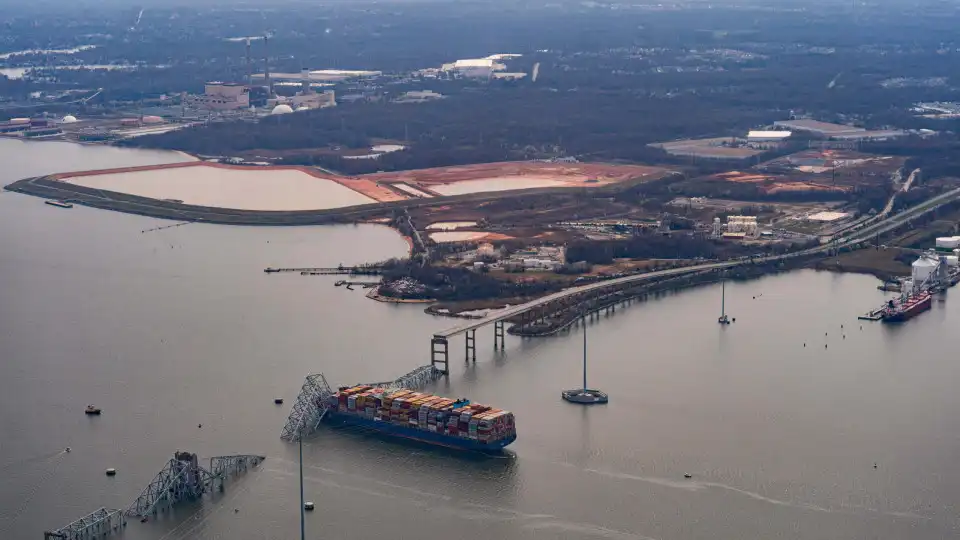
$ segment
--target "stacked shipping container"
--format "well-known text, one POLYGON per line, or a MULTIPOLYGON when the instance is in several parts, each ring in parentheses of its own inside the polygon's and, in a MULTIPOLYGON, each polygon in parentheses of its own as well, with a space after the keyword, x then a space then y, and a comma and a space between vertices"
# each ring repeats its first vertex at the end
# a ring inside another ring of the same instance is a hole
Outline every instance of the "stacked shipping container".
POLYGON ((342 389, 331 397, 328 405, 340 415, 352 416, 400 427, 429 432, 444 436, 470 439, 482 445, 501 443, 503 447, 517 437, 514 416, 511 412, 483 405, 471 403, 464 399, 454 399, 408 390, 392 390, 364 385, 342 389))

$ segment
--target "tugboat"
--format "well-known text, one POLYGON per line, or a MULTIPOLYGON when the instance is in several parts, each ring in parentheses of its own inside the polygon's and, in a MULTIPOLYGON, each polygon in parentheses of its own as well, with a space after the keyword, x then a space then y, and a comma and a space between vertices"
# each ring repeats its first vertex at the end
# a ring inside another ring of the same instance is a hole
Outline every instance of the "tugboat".
POLYGON ((730 319, 725 313, 725 281, 722 281, 722 294, 721 311, 721 315, 718 319, 718 324, 730 324, 730 319))
POLYGON ((90 415, 100 415, 101 413, 101 409, 92 405, 88 405, 85 410, 85 414, 90 415))
POLYGON ((585 319, 583 321, 584 336, 583 349, 583 384, 582 388, 562 391, 562 398, 568 402, 587 405, 596 404, 604 404, 608 402, 608 395, 600 390, 593 389, 589 389, 587 385, 587 371, 586 367, 587 351, 587 331, 585 319))

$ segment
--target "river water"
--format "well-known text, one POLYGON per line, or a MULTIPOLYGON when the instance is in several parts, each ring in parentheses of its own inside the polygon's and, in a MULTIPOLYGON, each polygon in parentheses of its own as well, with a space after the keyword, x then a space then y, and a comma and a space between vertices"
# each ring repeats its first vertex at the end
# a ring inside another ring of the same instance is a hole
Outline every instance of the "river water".
MULTIPOLYGON (((480 460, 340 431, 323 431, 304 444, 306 497, 318 505, 306 521, 309 539, 403 538, 528 539, 937 539, 957 537, 960 496, 960 396, 957 392, 960 304, 953 290, 929 312, 897 328, 856 321, 856 316, 884 300, 871 277, 800 271, 727 286, 727 307, 736 324, 716 325, 720 288, 704 287, 630 306, 589 325, 590 384, 611 394, 609 405, 586 409, 561 402, 558 391, 580 383, 582 329, 554 338, 530 340, 508 337, 504 354, 492 351, 492 329, 479 330, 477 363, 462 363, 462 337, 451 341, 452 375, 432 389, 507 408, 517 413, 519 437, 507 458, 480 460)), ((208 456, 252 452, 269 456, 260 468, 229 484, 221 497, 152 523, 130 522, 124 539, 290 539, 299 536, 297 449, 278 437, 305 374, 322 371, 334 385, 391 378, 427 362, 430 334, 456 322, 426 315, 419 306, 382 305, 332 285, 335 277, 263 274, 266 266, 318 266, 364 262, 404 254, 407 244, 390 229, 372 226, 257 228, 196 224, 145 232, 170 222, 79 207, 63 211, 21 194, 2 193, 0 205, 0 538, 34 538, 101 506, 126 508, 176 449, 208 456), (91 402, 103 408, 102 417, 85 417, 82 409, 91 402), (104 476, 106 467, 117 467, 117 477, 104 476)), ((55 143, 0 142, 4 184, 27 175, 180 159, 171 154, 76 146, 68 153, 55 143)))

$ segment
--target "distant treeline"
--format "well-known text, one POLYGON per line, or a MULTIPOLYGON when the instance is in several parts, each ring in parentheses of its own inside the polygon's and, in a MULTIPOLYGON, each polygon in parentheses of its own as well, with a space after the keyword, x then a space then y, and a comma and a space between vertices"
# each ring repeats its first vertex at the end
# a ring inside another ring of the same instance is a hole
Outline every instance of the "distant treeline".
POLYGON ((558 280, 512 281, 496 279, 487 273, 476 272, 466 268, 450 267, 420 266, 418 263, 406 260, 395 260, 386 262, 383 280, 388 286, 381 288, 381 294, 388 296, 395 295, 407 298, 432 298, 445 301, 456 301, 486 299, 504 297, 536 296, 560 290, 562 283, 558 280), (398 294, 388 285, 402 278, 410 278, 424 285, 427 289, 419 294, 398 294))

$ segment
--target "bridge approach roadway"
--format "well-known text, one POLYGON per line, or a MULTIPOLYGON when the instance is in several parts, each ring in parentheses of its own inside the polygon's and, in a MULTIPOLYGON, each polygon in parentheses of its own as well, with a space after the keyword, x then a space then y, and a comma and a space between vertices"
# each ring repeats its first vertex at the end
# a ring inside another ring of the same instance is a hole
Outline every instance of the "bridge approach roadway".
POLYGON ((814 256, 854 246, 899 227, 911 220, 936 209, 945 204, 960 199, 960 187, 939 195, 901 212, 872 223, 865 223, 827 244, 779 255, 746 258, 650 272, 622 277, 570 288, 522 304, 493 311, 483 318, 471 321, 434 334, 431 341, 431 364, 444 373, 448 372, 448 338, 465 333, 467 360, 475 359, 475 330, 494 323, 494 349, 504 348, 505 322, 511 319, 519 318, 558 303, 569 306, 578 303, 591 296, 602 296, 632 288, 649 281, 696 273, 722 270, 749 264, 761 264, 814 256))

